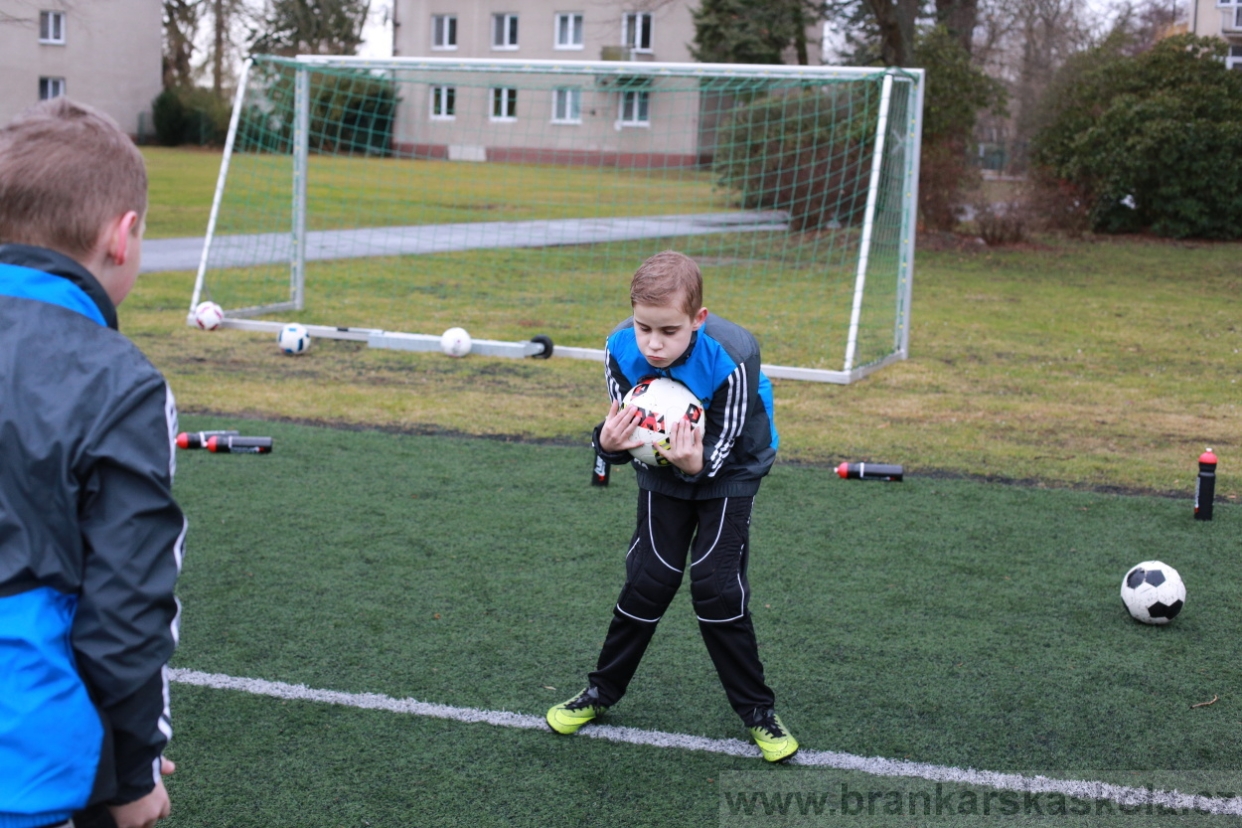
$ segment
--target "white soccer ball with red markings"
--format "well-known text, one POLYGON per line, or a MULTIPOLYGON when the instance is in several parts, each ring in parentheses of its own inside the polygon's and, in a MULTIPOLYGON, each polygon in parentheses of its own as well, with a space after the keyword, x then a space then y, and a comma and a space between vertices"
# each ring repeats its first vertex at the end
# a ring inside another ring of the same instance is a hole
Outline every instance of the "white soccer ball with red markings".
POLYGON ((224 314, 220 305, 211 301, 204 301, 196 306, 193 313, 193 318, 196 325, 201 329, 210 331, 218 329, 224 318, 224 314))
POLYGON ((300 324, 292 323, 283 327, 278 334, 277 341, 278 346, 285 355, 298 356, 305 354, 309 349, 311 344, 311 336, 306 327, 300 324))
POLYGON ((1182 609, 1186 596, 1186 590, 1180 575, 1175 569, 1160 561, 1145 561, 1134 566, 1126 573, 1121 585, 1121 597, 1127 609, 1134 618, 1143 623, 1160 625, 1169 623, 1182 609))
POLYGON ((466 330, 460 327, 452 327, 443 333, 440 342, 441 352, 453 357, 462 357, 468 354, 472 347, 472 340, 466 330))
POLYGON ((666 450, 670 447, 668 432, 674 422, 687 418, 700 433, 705 429, 705 413, 701 402, 687 386, 673 379, 664 377, 649 377, 641 380, 633 386, 624 398, 621 409, 636 407, 643 414, 634 433, 634 439, 643 440, 643 445, 629 450, 631 454, 643 463, 653 466, 666 466, 671 464, 654 450, 657 445, 666 450))

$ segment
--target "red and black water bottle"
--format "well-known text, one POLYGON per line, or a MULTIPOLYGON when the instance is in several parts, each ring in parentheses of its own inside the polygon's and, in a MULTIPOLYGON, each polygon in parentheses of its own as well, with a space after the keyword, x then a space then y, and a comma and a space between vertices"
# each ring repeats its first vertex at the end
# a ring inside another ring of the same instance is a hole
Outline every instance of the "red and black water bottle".
POLYGON ((838 475, 843 479, 874 480, 894 482, 901 482, 903 478, 903 469, 902 465, 869 463, 841 463, 837 470, 838 475))
POLYGON ((595 456, 591 484, 597 486, 609 486, 610 464, 597 454, 595 456))
POLYGON ((205 449, 211 436, 235 436, 240 434, 235 430, 210 430, 197 432, 182 432, 176 436, 176 445, 182 449, 205 449))
POLYGON ((230 453, 263 454, 271 453, 273 446, 273 437, 253 437, 230 435, 216 435, 209 438, 207 442, 207 449, 213 453, 230 453))
POLYGON ((1194 516, 1196 520, 1212 520, 1217 458, 1210 447, 1198 458, 1199 470, 1196 484, 1194 510, 1194 516))

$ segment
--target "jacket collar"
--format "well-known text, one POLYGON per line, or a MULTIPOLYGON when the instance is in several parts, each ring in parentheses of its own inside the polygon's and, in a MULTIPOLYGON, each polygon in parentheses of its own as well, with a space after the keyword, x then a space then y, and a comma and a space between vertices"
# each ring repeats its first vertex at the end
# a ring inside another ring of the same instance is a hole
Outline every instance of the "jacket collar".
POLYGON ((98 307, 108 327, 114 330, 119 330, 116 308, 98 280, 77 261, 61 253, 43 247, 21 244, 0 244, 0 263, 35 269, 66 279, 83 291, 98 307))

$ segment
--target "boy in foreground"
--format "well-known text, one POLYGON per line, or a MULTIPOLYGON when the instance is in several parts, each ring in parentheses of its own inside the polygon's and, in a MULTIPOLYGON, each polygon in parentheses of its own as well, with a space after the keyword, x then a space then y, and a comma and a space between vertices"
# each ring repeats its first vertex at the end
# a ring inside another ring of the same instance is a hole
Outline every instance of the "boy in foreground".
POLYGON ((0 131, 0 629, 0 826, 14 827, 86 825, 151 826, 171 809, 161 777, 174 769, 161 755, 170 736, 166 666, 176 644, 179 610, 173 591, 180 567, 186 523, 171 494, 177 414, 171 393, 161 375, 117 329, 116 306, 129 294, 138 273, 147 196, 144 161, 129 139, 109 117, 60 97, 30 109, 0 131))
POLYGON ((659 621, 679 587, 689 559, 692 600, 700 630, 729 701, 769 763, 787 760, 799 746, 774 711, 774 692, 766 685, 747 602, 751 593, 746 578, 752 501, 774 460, 778 441, 773 421, 771 384, 761 372, 759 345, 748 331, 708 312, 702 305, 702 278, 696 263, 685 255, 669 251, 652 256, 636 271, 631 284, 632 317, 619 325, 608 339, 605 372, 611 403, 606 420, 594 430, 593 445, 598 455, 612 465, 632 461, 628 450, 642 444, 632 438, 640 415, 637 407, 620 410, 621 400, 640 379, 655 375, 674 378, 687 386, 706 406, 706 429, 701 433, 684 420, 671 426, 668 449, 655 448, 671 465, 657 468, 634 461, 639 489, 636 527, 626 558, 626 577, 595 671, 588 674, 588 687, 574 698, 549 709, 546 719, 555 732, 570 735, 618 702, 625 693, 659 621))

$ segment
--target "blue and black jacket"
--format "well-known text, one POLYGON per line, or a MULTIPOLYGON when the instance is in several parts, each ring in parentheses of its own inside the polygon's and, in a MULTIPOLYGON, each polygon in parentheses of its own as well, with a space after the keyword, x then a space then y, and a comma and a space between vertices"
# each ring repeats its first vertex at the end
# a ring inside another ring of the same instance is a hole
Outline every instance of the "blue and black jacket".
POLYGON ((162 376, 117 329, 116 309, 97 280, 74 260, 44 248, 9 244, 0 250, 0 828, 19 828, 63 822, 90 804, 122 804, 149 794, 158 780, 160 756, 170 736, 166 666, 176 644, 179 609, 172 590, 180 569, 186 523, 171 494, 176 416, 173 398, 162 376))
POLYGON ((649 364, 639 349, 631 317, 620 324, 606 340, 605 373, 609 396, 618 403, 641 378, 664 375, 684 383, 703 403, 707 420, 704 435, 704 469, 692 477, 673 466, 653 467, 632 459, 628 452, 608 453, 599 448, 599 435, 602 424, 595 429, 593 444, 598 455, 611 464, 631 462, 637 473, 640 488, 683 499, 698 500, 755 495, 774 461, 779 441, 774 421, 772 385, 760 369, 760 347, 752 334, 744 328, 710 313, 702 326, 694 332, 686 352, 669 367, 656 369, 649 364))

